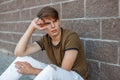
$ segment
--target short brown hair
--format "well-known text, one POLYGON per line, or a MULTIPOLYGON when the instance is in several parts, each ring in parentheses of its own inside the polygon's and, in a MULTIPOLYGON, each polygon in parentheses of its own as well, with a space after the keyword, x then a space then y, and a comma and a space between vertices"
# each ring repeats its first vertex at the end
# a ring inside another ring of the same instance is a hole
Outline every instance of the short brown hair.
POLYGON ((37 17, 40 18, 46 18, 50 17, 54 19, 59 19, 59 15, 56 9, 55 9, 51 7, 48 6, 43 8, 38 12, 37 17))

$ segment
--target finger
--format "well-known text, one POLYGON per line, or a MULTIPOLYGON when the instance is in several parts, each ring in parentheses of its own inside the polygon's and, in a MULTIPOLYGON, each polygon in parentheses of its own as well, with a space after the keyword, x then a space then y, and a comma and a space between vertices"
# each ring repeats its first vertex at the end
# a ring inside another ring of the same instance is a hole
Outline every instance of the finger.
POLYGON ((23 62, 27 65, 29 65, 31 64, 27 62, 23 62))
POLYGON ((42 19, 38 19, 37 22, 38 25, 42 24, 40 25, 44 24, 44 21, 42 19))
POLYGON ((21 69, 23 67, 20 65, 16 65, 14 66, 18 69, 21 69))
POLYGON ((20 69, 17 70, 17 71, 22 74, 24 72, 20 69))
POLYGON ((15 63, 15 67, 19 69, 24 67, 24 62, 19 62, 19 61, 15 63))

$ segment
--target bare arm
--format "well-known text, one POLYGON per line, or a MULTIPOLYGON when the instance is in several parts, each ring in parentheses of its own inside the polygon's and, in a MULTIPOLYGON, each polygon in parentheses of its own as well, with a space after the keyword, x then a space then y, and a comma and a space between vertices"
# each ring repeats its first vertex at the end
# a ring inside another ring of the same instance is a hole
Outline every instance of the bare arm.
POLYGON ((42 20, 41 20, 37 18, 35 18, 31 23, 26 31, 19 41, 15 49, 14 54, 17 56, 23 56, 34 53, 42 49, 38 46, 39 45, 35 43, 31 44, 28 44, 28 43, 30 39, 30 38, 35 30, 35 29, 44 30, 45 27, 43 27, 39 24, 43 23, 42 20))
POLYGON ((67 51, 66 51, 63 59, 61 67, 66 70, 70 71, 73 66, 74 63, 77 57, 78 51, 76 50, 69 50, 67 51))

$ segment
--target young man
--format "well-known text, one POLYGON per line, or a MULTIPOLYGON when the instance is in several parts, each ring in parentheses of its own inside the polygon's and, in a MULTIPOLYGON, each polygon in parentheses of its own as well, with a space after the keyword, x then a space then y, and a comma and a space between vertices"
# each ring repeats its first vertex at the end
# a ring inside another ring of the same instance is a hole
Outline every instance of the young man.
POLYGON ((60 26, 60 22, 58 13, 54 8, 50 7, 46 7, 42 8, 35 19, 33 20, 24 34, 21 38, 17 45, 15 49, 15 54, 17 57, 15 61, 11 64, 5 72, 1 75, 0 80, 18 80, 23 74, 26 75, 33 75, 37 76, 33 79, 36 80, 87 80, 88 76, 88 72, 86 60, 79 36, 74 32, 70 31, 72 30, 62 29, 60 26), (46 50, 47 55, 51 62, 49 65, 39 62, 36 60, 27 55, 43 50, 41 51, 46 50), (40 40, 35 42, 31 44, 28 44, 29 40, 33 33, 36 29, 41 30, 39 31, 44 30, 47 34, 43 36, 40 40))

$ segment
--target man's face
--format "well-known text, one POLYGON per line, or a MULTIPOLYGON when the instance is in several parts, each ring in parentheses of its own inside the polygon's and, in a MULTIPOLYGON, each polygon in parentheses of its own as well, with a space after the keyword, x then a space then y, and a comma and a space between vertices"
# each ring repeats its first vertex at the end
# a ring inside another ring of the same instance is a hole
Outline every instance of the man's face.
POLYGON ((57 20, 52 18, 48 18, 44 19, 44 26, 47 28, 45 29, 46 33, 47 33, 52 37, 54 37, 58 35, 59 35, 60 31, 61 31, 60 26, 60 22, 57 18, 57 20))

